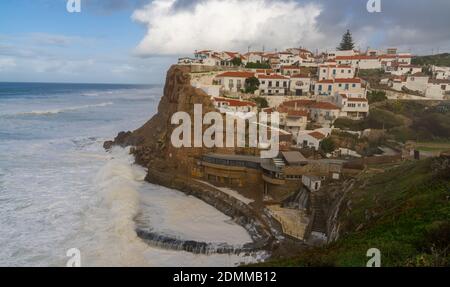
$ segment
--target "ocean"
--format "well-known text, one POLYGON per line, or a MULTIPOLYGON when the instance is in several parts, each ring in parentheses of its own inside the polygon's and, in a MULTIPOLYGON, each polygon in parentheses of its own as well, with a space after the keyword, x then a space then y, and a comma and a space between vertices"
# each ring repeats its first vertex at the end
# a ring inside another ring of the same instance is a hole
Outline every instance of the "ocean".
POLYGON ((150 86, 93 84, 0 83, 0 266, 65 266, 70 257, 65 253, 74 247, 80 251, 81 266, 232 266, 261 259, 253 255, 197 254, 149 245, 136 236, 135 230, 137 223, 154 232, 184 240, 194 240, 212 243, 226 243, 239 246, 252 240, 247 232, 228 217, 202 201, 177 191, 144 182, 145 169, 135 164, 127 149, 115 148, 109 153, 102 148, 103 142, 113 138, 118 132, 136 129, 148 120, 156 111, 163 87, 158 85, 150 86))

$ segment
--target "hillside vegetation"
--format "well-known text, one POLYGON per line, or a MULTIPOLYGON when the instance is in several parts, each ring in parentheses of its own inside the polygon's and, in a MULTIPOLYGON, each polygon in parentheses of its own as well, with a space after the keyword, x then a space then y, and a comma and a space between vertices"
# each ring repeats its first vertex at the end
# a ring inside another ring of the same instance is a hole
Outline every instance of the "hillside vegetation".
POLYGON ((262 265, 271 266, 365 266, 368 259, 365 254, 369 248, 378 248, 381 252, 381 266, 450 266, 450 165, 449 156, 414 162, 407 162, 397 167, 391 168, 380 174, 364 175, 358 178, 354 186, 344 198, 339 217, 340 231, 341 236, 338 240, 324 247, 317 247, 307 251, 299 257, 267 262, 262 265))
POLYGON ((424 56, 416 56, 412 58, 412 64, 417 65, 421 65, 425 66, 430 65, 445 66, 450 67, 450 53, 443 53, 441 54, 432 55, 424 56))
POLYGON ((431 141, 448 141, 450 138, 450 109, 448 109, 449 102, 443 102, 438 104, 422 101, 389 100, 371 105, 369 116, 363 120, 354 120, 342 118, 336 120, 334 126, 345 130, 360 131, 366 129, 385 129, 388 138, 401 142, 405 142, 408 140, 431 141))

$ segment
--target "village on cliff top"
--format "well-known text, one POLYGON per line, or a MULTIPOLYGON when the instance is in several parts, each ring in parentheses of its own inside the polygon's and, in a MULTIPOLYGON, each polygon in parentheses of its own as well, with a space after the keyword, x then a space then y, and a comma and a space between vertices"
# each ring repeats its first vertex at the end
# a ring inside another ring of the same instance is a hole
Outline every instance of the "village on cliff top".
MULTIPOLYGON (((357 51, 353 49, 314 53, 303 48, 291 48, 281 52, 249 51, 243 54, 236 52, 205 50, 195 51, 194 57, 183 57, 178 60, 178 65, 190 66, 191 85, 202 90, 209 96, 215 108, 223 114, 269 113, 279 112, 280 154, 272 159, 262 159, 256 155, 212 153, 204 156, 192 173, 193 177, 207 181, 212 184, 236 189, 251 197, 247 191, 257 187, 262 190, 262 202, 272 216, 278 220, 285 234, 301 240, 323 241, 331 231, 327 229, 323 204, 320 193, 322 187, 333 186, 333 182, 341 182, 358 174, 370 163, 390 163, 419 157, 413 145, 396 146, 385 143, 374 148, 371 144, 383 136, 383 130, 365 129, 361 131, 343 130, 334 126, 335 120, 342 119, 360 121, 368 118, 371 104, 378 97, 386 99, 425 100, 444 100, 450 96, 450 68, 431 66, 425 74, 424 67, 412 64, 412 53, 398 53, 397 49, 357 51), (372 74, 380 74, 384 76, 373 79, 372 74), (363 141, 369 145, 359 145, 363 141)), ((232 195, 239 199, 246 198, 234 191, 232 195)), ((420 156, 436 156, 424 153, 420 156)))

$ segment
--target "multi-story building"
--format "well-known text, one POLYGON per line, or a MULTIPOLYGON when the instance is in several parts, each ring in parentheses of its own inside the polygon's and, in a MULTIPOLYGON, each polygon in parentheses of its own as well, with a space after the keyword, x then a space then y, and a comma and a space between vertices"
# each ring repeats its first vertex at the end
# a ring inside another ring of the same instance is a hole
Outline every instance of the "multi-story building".
POLYGON ((366 89, 362 86, 362 82, 360 78, 335 78, 337 79, 320 80, 315 83, 315 87, 314 91, 316 96, 331 96, 337 93, 342 93, 350 95, 353 97, 366 97, 366 89))
POLYGON ((259 88, 260 94, 265 95, 286 95, 288 91, 289 87, 289 83, 290 79, 284 76, 276 74, 269 74, 271 75, 263 74, 257 74, 257 77, 260 83, 259 88))
POLYGON ((348 78, 353 78, 355 74, 355 69, 350 65, 338 65, 334 62, 331 62, 319 65, 318 70, 318 79, 320 80, 348 78))
POLYGON ((245 86, 245 80, 248 78, 254 77, 255 74, 251 72, 237 71, 229 71, 220 74, 215 77, 215 82, 220 85, 222 86, 225 91, 234 92, 240 92, 245 86))
POLYGON ((349 97, 345 94, 338 94, 336 97, 336 104, 341 108, 339 117, 348 117, 354 119, 359 119, 364 118, 368 115, 369 111, 369 105, 367 99, 363 98, 355 98, 349 97))

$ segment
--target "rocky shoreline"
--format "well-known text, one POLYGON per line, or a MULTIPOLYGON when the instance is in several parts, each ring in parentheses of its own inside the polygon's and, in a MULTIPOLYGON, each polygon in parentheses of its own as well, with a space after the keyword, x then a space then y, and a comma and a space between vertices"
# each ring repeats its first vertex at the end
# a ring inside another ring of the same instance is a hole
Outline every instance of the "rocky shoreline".
MULTIPOLYGON (((213 152, 213 149, 201 148, 191 148, 175 149, 170 142, 170 135, 173 128, 170 122, 173 112, 182 111, 193 114, 193 104, 200 103, 204 106, 203 112, 207 113, 213 109, 208 96, 201 90, 194 88, 190 85, 189 67, 172 66, 168 72, 164 89, 164 94, 159 104, 157 114, 140 128, 132 132, 120 132, 115 139, 104 143, 104 148, 108 149, 115 145, 124 147, 132 146, 130 151, 134 156, 137 164, 147 168, 148 172, 145 180, 151 183, 178 190, 186 194, 191 195, 207 203, 231 218, 238 224, 245 228, 252 238, 253 242, 239 248, 224 245, 220 248, 216 248, 216 252, 227 253, 252 252, 260 250, 272 251, 277 248, 281 234, 276 223, 262 211, 244 203, 215 188, 192 179, 191 172, 197 158, 203 154, 213 152)), ((166 247, 193 252, 210 252, 212 247, 204 242, 195 242, 181 243, 172 238, 161 238, 161 235, 155 234, 137 229, 137 235, 151 244, 161 244, 161 240, 166 242, 166 247)))

